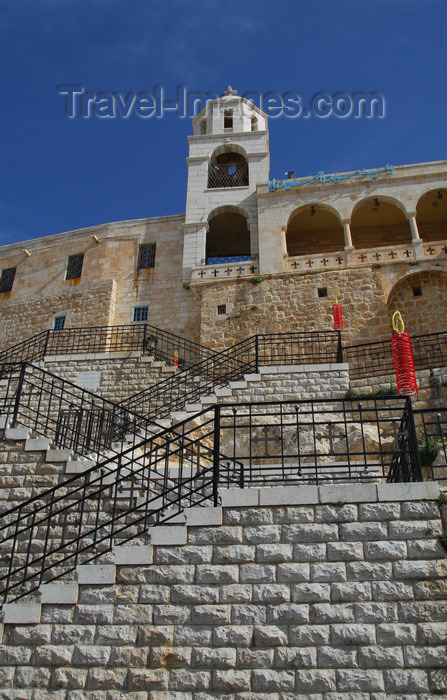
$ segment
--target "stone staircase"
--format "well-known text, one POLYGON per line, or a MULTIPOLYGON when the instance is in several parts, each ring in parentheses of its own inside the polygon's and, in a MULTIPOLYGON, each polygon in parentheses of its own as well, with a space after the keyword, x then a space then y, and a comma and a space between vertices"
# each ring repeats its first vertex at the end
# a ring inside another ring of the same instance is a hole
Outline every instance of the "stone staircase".
POLYGON ((114 547, 108 562, 78 566, 75 580, 42 585, 34 600, 4 605, 0 637, 0 694, 7 700, 36 700, 42 697, 58 700, 235 700, 287 700, 300 697, 315 700, 433 700, 447 694, 445 666, 447 615, 445 606, 447 562, 438 538, 442 530, 436 484, 342 486, 336 487, 221 489, 222 507, 187 509, 183 524, 150 528, 151 543, 114 547))

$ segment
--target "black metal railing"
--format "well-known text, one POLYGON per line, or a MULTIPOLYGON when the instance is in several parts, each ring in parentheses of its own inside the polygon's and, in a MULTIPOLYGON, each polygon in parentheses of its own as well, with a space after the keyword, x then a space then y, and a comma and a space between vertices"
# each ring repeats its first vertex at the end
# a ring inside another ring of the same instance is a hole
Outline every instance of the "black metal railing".
POLYGON ((443 482, 447 481, 447 408, 427 408, 425 409, 414 409, 414 415, 419 451, 423 473, 425 478, 443 482))
MULTIPOLYGON (((391 340, 344 347, 344 353, 345 361, 349 363, 350 378, 354 380, 370 376, 380 376, 394 373, 394 365, 392 353, 391 340)), ((416 370, 428 369, 446 366, 447 362, 447 332, 439 332, 425 335, 412 336, 411 341, 414 361, 416 370)))
POLYGON ((4 601, 18 599, 36 589, 43 583, 57 579, 75 569, 78 564, 92 561, 118 544, 145 537, 150 526, 169 520, 189 506, 203 504, 218 505, 220 487, 244 487, 247 483, 266 484, 277 482, 298 484, 388 480, 417 480, 421 477, 410 399, 389 397, 356 403, 348 400, 252 403, 214 406, 175 426, 103 461, 98 467, 72 478, 4 512, 0 529, 0 594, 4 601), (398 464, 405 464, 405 470, 398 470, 398 464))
POLYGON ((91 457, 97 460, 111 453, 118 454, 122 451, 124 444, 133 443, 153 434, 154 429, 145 418, 135 412, 131 414, 122 407, 95 394, 77 386, 71 382, 29 363, 0 365, 0 412, 5 416, 5 424, 13 427, 18 423, 29 428, 35 433, 51 438, 57 447, 69 449, 78 454, 91 457))
POLYGON ((0 352, 0 363, 24 362, 38 361, 49 355, 63 355, 72 354, 140 351, 166 362, 181 367, 189 367, 214 354, 212 350, 195 342, 147 324, 134 324, 118 326, 79 327, 57 330, 46 330, 0 352))
POLYGON ((253 336, 235 345, 229 349, 216 354, 191 368, 130 397, 120 404, 124 408, 130 412, 136 411, 148 419, 160 418, 168 415, 172 412, 182 410, 185 404, 198 402, 202 396, 211 393, 215 388, 243 378, 244 374, 257 373, 260 366, 341 363, 343 358, 340 333, 336 331, 316 332, 298 333, 264 334, 253 336))
POLYGON ((210 164, 208 172, 208 188, 212 188, 248 186, 249 182, 249 175, 248 164, 235 162, 236 163, 228 163, 210 164))

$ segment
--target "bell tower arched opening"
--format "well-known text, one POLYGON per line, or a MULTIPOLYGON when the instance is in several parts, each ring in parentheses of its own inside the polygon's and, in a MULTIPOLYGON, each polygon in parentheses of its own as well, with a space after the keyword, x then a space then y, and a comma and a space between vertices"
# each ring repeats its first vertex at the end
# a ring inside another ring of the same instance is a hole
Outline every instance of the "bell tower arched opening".
POLYGON ((250 234, 246 218, 242 214, 234 212, 227 212, 223 213, 218 213, 210 218, 206 242, 206 264, 214 264, 245 260, 250 258, 250 234))
POLYGON ((209 165, 208 176, 208 188, 220 188, 248 186, 249 182, 248 171, 248 164, 245 157, 241 153, 233 152, 225 152, 213 156, 209 165))

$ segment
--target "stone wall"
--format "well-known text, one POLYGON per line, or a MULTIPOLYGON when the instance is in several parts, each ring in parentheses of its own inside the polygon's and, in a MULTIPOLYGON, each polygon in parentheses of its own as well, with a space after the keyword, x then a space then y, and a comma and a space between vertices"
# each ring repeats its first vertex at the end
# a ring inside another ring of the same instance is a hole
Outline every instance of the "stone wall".
POLYGON ((81 284, 62 291, 50 293, 44 295, 35 294, 29 297, 4 300, 0 300, 0 348, 6 348, 13 344, 18 343, 42 331, 53 327, 53 320, 56 315, 66 315, 66 327, 84 327, 112 324, 116 290, 116 286, 112 278, 101 282, 86 284, 81 284))
POLYGON ((25 242, 30 256, 23 254, 23 243, 6 246, 0 249, 0 269, 17 267, 12 292, 0 293, 0 320, 3 331, 0 336, 0 346, 4 347, 52 327, 55 315, 66 315, 65 327, 101 325, 119 325, 133 323, 133 307, 148 306, 148 323, 193 340, 199 340, 200 301, 192 291, 183 287, 182 273, 183 255, 183 215, 179 215, 107 224, 25 242), (138 270, 139 245, 153 242, 156 246, 155 267, 138 270), (81 278, 65 280, 68 256, 82 253, 84 257, 81 278))
POLYGON ((83 387, 104 398, 116 402, 120 402, 132 395, 166 379, 177 372, 176 368, 144 356, 137 352, 128 353, 72 355, 53 357, 48 357, 40 364, 43 369, 83 387))
POLYGON ((301 332, 309 330, 333 330, 332 307, 336 296, 342 304, 345 329, 343 333, 344 343, 349 344, 354 341, 365 342, 389 337, 391 331, 386 306, 381 270, 366 269, 351 269, 343 272, 323 272, 295 275, 285 275, 267 278, 257 283, 246 280, 236 280, 233 284, 217 283, 202 287, 202 311, 201 342, 222 349, 258 333, 301 332), (226 303, 226 315, 219 315, 217 307, 226 303), (318 289, 327 289, 327 297, 318 297, 318 289))
POLYGON ((316 272, 238 279, 231 283, 219 282, 202 286, 201 342, 217 349, 223 349, 252 335, 260 333, 301 332, 308 330, 333 330, 332 305, 336 297, 342 306, 344 326, 342 336, 344 345, 365 343, 388 339, 392 336, 391 317, 396 308, 401 311, 408 332, 413 335, 445 331, 447 311, 447 277, 444 271, 426 270, 401 265, 378 267, 350 269, 339 272, 316 272), (218 306, 226 305, 226 314, 218 314, 218 306), (414 287, 421 287, 422 296, 414 296, 414 287))
POLYGON ((231 402, 274 401, 288 401, 330 399, 344 397, 349 387, 348 364, 323 364, 321 365, 310 365, 275 367, 260 367, 259 375, 247 375, 248 381, 230 382, 231 395, 225 397, 225 389, 218 394, 218 403, 231 402))
POLYGON ((0 649, 0 686, 3 699, 114 700, 125 697, 134 700, 291 700, 298 697, 320 700, 378 700, 384 699, 429 700, 447 693, 445 664, 447 624, 445 554, 438 541, 441 525, 437 490, 434 484, 392 485, 222 490, 222 508, 194 508, 187 512, 187 524, 153 528, 151 546, 115 548, 115 564, 78 566, 78 582, 43 585, 41 602, 4 605, 3 643, 0 649))

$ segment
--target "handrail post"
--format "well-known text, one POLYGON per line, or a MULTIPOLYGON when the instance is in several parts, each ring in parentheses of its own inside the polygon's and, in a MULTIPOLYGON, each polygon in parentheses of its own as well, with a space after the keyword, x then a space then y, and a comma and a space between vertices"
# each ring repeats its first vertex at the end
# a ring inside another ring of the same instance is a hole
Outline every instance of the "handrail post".
POLYGON ((338 336, 337 357, 337 363, 342 363, 343 361, 343 349, 341 336, 341 332, 342 331, 338 330, 338 336))
POLYGON ((11 426, 12 428, 16 426, 15 425, 17 418, 21 396, 25 374, 26 368, 26 364, 24 361, 21 366, 20 374, 17 387, 14 407, 11 426))
POLYGON ((147 329, 147 325, 145 322, 143 329, 142 349, 142 351, 143 356, 146 348, 146 339, 147 329))
POLYGON ((46 331, 43 349, 41 358, 39 359, 44 359, 46 355, 48 346, 50 333, 51 332, 49 329, 46 331))
POLYGON ((256 334, 255 339, 255 373, 258 373, 259 367, 259 336, 260 335, 256 334))
POLYGON ((414 478, 413 481, 423 481, 423 477, 417 438, 416 428, 414 419, 414 415, 411 397, 407 395, 406 400, 406 408, 408 417, 409 433, 409 447, 412 460, 412 470, 414 478))
POLYGON ((220 415, 221 407, 217 403, 214 407, 214 442, 213 465, 213 497, 214 507, 217 507, 218 503, 219 468, 220 462, 220 415))

